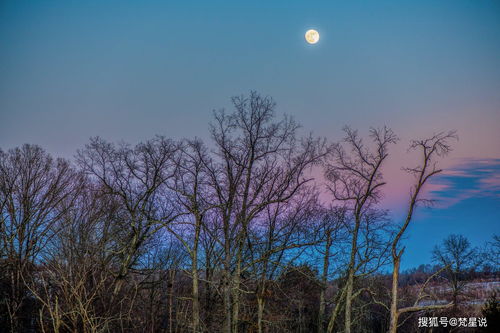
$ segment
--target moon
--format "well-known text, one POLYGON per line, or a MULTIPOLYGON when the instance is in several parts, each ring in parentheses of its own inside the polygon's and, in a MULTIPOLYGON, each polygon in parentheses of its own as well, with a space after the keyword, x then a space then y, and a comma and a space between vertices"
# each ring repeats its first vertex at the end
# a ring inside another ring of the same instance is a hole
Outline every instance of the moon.
POLYGON ((305 40, 310 44, 315 44, 319 41, 320 37, 319 32, 313 29, 309 29, 305 34, 305 40))

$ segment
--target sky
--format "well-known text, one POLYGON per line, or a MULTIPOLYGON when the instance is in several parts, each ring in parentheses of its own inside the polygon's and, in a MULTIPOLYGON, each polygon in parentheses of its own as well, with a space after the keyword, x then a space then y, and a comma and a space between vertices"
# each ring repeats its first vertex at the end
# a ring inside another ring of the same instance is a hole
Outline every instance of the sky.
POLYGON ((397 221, 405 208, 410 180, 399 169, 415 163, 415 157, 408 154, 406 148, 410 139, 422 138, 443 130, 456 129, 460 138, 451 154, 442 163, 445 171, 426 192, 439 202, 434 208, 419 210, 408 232, 403 268, 430 262, 432 247, 451 233, 462 233, 478 246, 500 233, 500 25, 500 2, 493 0, 345 1, 126 1, 73 1, 69 0, 23 1, 2 0, 0 4, 0 148, 7 149, 26 143, 36 143, 55 155, 69 158, 93 136, 136 143, 159 134, 174 138, 193 137, 208 138, 208 125, 214 109, 230 108, 230 97, 254 90, 276 99, 278 112, 292 115, 303 127, 304 132, 338 141, 342 128, 346 124, 367 134, 369 126, 390 126, 401 139, 393 150, 387 169, 387 194, 384 204, 393 209, 397 221), (318 30, 322 39, 315 45, 305 44, 304 33, 311 28, 318 30))

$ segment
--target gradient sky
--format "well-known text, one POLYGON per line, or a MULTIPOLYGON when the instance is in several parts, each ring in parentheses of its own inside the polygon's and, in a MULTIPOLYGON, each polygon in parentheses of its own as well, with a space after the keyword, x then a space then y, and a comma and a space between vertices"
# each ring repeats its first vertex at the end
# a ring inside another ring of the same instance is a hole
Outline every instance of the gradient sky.
POLYGON ((395 208, 395 218, 401 214, 408 188, 407 180, 398 169, 412 163, 405 148, 410 138, 424 137, 441 130, 456 129, 460 137, 452 155, 444 162, 448 172, 437 180, 428 194, 441 201, 434 209, 421 209, 409 231, 403 268, 429 262, 431 247, 452 232, 465 234, 477 246, 500 232, 500 12, 500 2, 495 0, 343 1, 61 1, 17 1, 1 0, 0 5, 0 147, 7 149, 27 142, 39 144, 55 155, 70 157, 93 136, 98 135, 110 140, 123 140, 134 143, 161 134, 176 138, 198 136, 206 139, 212 109, 229 106, 229 97, 255 90, 274 97, 278 104, 278 111, 293 115, 306 131, 334 140, 340 138, 342 126, 348 124, 366 133, 369 126, 389 125, 401 139, 388 166, 389 182, 386 204, 395 208), (316 28, 322 35, 317 45, 305 44, 303 34, 309 28, 316 28))

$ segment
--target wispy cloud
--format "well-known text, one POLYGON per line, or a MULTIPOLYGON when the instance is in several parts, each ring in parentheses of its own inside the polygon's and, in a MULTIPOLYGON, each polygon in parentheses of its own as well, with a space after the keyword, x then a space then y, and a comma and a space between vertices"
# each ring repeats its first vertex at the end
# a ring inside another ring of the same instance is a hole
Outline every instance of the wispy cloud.
POLYGON ((452 206, 464 200, 483 197, 496 198, 500 199, 500 159, 471 159, 462 159, 455 165, 447 169, 433 180, 429 191, 432 198, 438 201, 438 207, 444 208, 452 206))

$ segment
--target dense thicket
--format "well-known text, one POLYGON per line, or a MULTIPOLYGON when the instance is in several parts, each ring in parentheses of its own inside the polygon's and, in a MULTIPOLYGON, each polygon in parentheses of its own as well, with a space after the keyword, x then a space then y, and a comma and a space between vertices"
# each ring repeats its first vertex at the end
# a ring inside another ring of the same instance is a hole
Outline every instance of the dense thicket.
MULTIPOLYGON (((477 313, 466 304, 478 294, 470 295, 467 280, 497 278, 498 256, 492 255, 487 261, 475 262, 479 249, 473 249, 463 236, 452 235, 433 251, 437 265, 399 274, 399 266, 404 248, 399 244, 418 204, 424 201, 421 190, 429 179, 440 172, 435 163, 449 151, 454 132, 440 133, 430 138, 411 142, 410 146, 421 158, 421 164, 407 169, 415 178, 415 184, 407 184, 410 190, 408 212, 405 221, 390 221, 388 212, 379 207, 385 184, 383 171, 391 147, 398 139, 389 128, 371 129, 368 138, 363 138, 353 129, 345 128, 345 138, 339 143, 329 144, 320 138, 298 136, 299 125, 290 117, 277 117, 273 99, 254 93, 232 99, 233 111, 216 111, 210 126, 211 142, 205 143, 198 139, 174 140, 159 136, 137 145, 115 144, 95 137, 76 154, 74 161, 55 159, 35 144, 0 152, 0 331, 11 332, 371 332, 395 331, 398 326, 407 333, 416 329, 415 315, 477 313)), ((490 253, 498 253, 498 236, 490 246, 490 253)), ((488 317, 493 312, 490 299, 488 317)))

